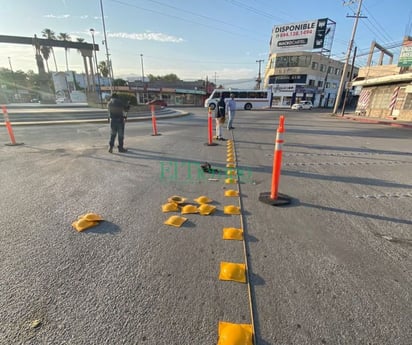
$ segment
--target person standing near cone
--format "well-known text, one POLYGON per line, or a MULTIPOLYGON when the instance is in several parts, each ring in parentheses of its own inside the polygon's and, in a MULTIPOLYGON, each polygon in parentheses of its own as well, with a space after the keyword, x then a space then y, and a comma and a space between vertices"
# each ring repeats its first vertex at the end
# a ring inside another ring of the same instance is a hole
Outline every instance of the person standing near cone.
POLYGON ((217 104, 216 113, 216 139, 219 140, 227 140, 222 137, 222 127, 225 122, 225 112, 226 106, 225 101, 223 96, 222 96, 217 104))
POLYGON ((118 135, 118 151, 123 153, 128 151, 124 147, 124 133, 125 123, 126 119, 125 112, 127 113, 129 106, 124 104, 117 94, 113 93, 110 100, 108 104, 109 118, 108 120, 110 124, 111 130, 109 145, 109 153, 112 153, 116 137, 118 135))
POLYGON ((230 94, 230 98, 227 102, 226 106, 226 110, 229 118, 228 120, 227 129, 230 130, 234 129, 234 127, 232 126, 235 115, 236 107, 236 103, 234 99, 235 97, 234 93, 230 94))

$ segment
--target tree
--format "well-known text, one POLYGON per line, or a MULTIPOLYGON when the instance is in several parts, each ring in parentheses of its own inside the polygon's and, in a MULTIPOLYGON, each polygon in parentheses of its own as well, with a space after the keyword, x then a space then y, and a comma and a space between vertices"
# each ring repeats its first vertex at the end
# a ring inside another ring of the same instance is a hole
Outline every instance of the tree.
MULTIPOLYGON (((56 39, 55 33, 50 29, 46 28, 47 29, 42 30, 42 37, 49 39, 56 39)), ((52 53, 54 61, 56 72, 58 71, 56 60, 54 52, 53 47, 50 47, 50 49, 52 53)), ((46 61, 47 63, 47 60, 46 61)))
POLYGON ((101 61, 98 66, 98 68, 100 72, 103 77, 108 77, 109 75, 109 71, 106 61, 101 61))
MULTIPOLYGON (((69 34, 67 33, 60 33, 58 37, 58 39, 65 41, 71 41, 71 38, 69 34)), ((66 71, 69 71, 68 62, 68 56, 67 58, 68 49, 67 47, 63 48, 65 49, 66 68, 66 71)))
POLYGON ((48 73, 50 72, 48 62, 49 56, 50 58, 51 48, 47 46, 41 46, 40 50, 43 57, 46 62, 47 71, 48 73))
POLYGON ((151 74, 148 74, 148 79, 149 77, 150 82, 155 81, 159 81, 174 82, 181 81, 181 79, 175 74, 169 74, 162 76, 155 76, 151 74))
POLYGON ((119 78, 117 80, 116 78, 113 82, 113 86, 127 86, 127 81, 123 79, 119 78))

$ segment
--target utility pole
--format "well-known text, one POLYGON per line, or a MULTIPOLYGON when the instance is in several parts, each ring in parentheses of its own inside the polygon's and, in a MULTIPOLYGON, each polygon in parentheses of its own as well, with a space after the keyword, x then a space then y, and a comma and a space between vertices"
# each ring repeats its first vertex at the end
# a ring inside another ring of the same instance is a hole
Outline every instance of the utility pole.
MULTIPOLYGON (((101 85, 100 80, 99 69, 98 64, 96 51, 95 46, 95 39, 94 37, 95 31, 92 27, 90 30, 91 36, 92 34, 93 47, 95 63, 96 67, 96 71, 98 80, 98 90, 96 90, 98 94, 101 106, 103 109, 103 104, 101 92, 101 85)), ((95 82, 93 79, 93 83, 95 82)))
POLYGON ((256 60, 257 63, 259 63, 259 71, 258 76, 256 80, 256 87, 254 87, 258 90, 262 89, 261 88, 261 63, 265 60, 256 60))
MULTIPOLYGON (((342 94, 345 82, 351 52, 353 45, 359 18, 367 18, 365 17, 360 15, 362 3, 362 0, 359 0, 359 3, 356 15, 354 16, 346 16, 348 17, 355 18, 354 24, 351 37, 346 55, 345 62, 339 86, 337 93, 334 107, 333 112, 333 114, 336 114, 338 109, 342 94)), ((354 0, 349 0, 348 2, 344 2, 344 5, 354 3, 354 0)))
POLYGON ((109 74, 109 79, 110 91, 112 95, 113 93, 113 84, 112 86, 113 71, 111 67, 111 62, 109 56, 108 44, 107 39, 105 24, 102 0, 100 0, 100 4, 101 10, 102 20, 104 36, 104 41, 106 53, 107 65, 108 70, 109 74))
MULTIPOLYGON (((357 51, 357 47, 355 45, 354 51, 351 68, 349 80, 352 80, 353 73, 355 60, 356 58, 357 51)), ((345 93, 344 101, 342 106, 341 115, 342 116, 344 116, 346 105, 349 93, 349 88, 346 88, 345 93)))

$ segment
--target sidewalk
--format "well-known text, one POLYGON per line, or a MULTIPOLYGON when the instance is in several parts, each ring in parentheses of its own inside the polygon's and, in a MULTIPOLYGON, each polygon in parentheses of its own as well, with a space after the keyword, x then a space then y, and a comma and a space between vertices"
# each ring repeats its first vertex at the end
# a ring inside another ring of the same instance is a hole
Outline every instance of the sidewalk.
POLYGON ((339 115, 331 115, 331 117, 338 119, 345 120, 349 120, 361 122, 366 123, 380 124, 394 127, 407 128, 411 128, 412 130, 412 121, 401 121, 389 119, 361 116, 355 115, 355 113, 348 113, 343 116, 339 115))

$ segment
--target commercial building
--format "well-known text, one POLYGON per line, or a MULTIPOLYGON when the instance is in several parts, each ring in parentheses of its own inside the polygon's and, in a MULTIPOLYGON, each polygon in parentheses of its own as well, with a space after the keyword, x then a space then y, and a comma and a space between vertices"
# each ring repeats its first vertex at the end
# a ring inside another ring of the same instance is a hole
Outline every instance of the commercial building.
MULTIPOLYGON (((324 107, 333 107, 336 97, 344 65, 341 61, 335 60, 316 52, 299 51, 293 52, 276 53, 270 54, 269 61, 265 70, 264 83, 264 88, 271 88, 273 94, 272 107, 289 107, 296 102, 303 100, 311 100, 315 106, 324 107)), ((349 66, 347 74, 345 77, 346 81, 350 81, 351 70, 352 66, 349 66)), ((358 68, 353 69, 353 76, 357 76, 358 68)))
MULTIPOLYGON (((202 106, 206 97, 206 86, 202 80, 196 81, 177 81, 173 82, 161 81, 156 81, 144 82, 140 81, 129 81, 127 86, 114 86, 112 90, 119 92, 125 92, 135 96, 138 104, 144 104, 148 101, 156 99, 163 99, 168 105, 191 106, 202 106)), ((102 92, 110 93, 110 87, 102 87, 102 92)))
MULTIPOLYGON (((371 66, 369 65, 360 69, 358 77, 351 83, 352 86, 361 89, 359 98, 356 109, 358 115, 382 118, 389 118, 407 121, 412 121, 412 37, 406 36, 403 41, 403 45, 399 60, 397 65, 393 64, 371 66)), ((375 47, 374 41, 372 47, 375 47)), ((372 49, 370 54, 374 53, 372 49)), ((372 59, 370 55, 369 61, 372 59)), ((382 64, 382 57, 380 61, 382 64)))
MULTIPOLYGON (((321 19, 311 20, 302 22, 278 25, 273 27, 270 43, 270 49, 268 61, 264 75, 264 88, 271 88, 273 94, 272 107, 290 107, 293 103, 303 100, 310 100, 315 106, 326 107, 333 107, 342 74, 344 63, 330 58, 336 23, 328 18, 321 19)), ((350 81, 351 65, 345 78, 350 81)), ((352 72, 355 77, 358 73, 355 67, 352 72)))

